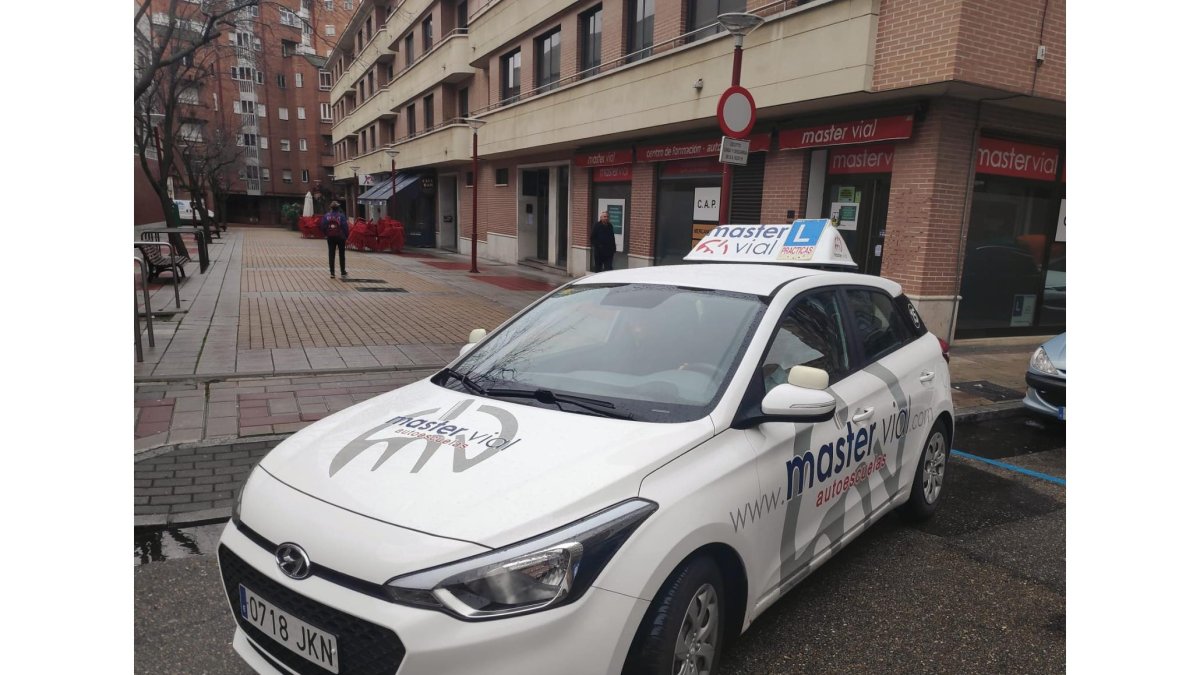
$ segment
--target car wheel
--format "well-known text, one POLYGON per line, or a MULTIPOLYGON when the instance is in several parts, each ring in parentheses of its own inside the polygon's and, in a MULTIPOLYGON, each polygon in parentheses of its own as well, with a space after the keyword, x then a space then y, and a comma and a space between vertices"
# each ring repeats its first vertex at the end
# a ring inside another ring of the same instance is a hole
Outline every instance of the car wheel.
POLYGON ((689 561, 669 578, 651 603, 634 639, 623 675, 711 675, 716 673, 723 640, 723 612, 726 608, 722 576, 715 562, 710 557, 699 557, 689 561))
POLYGON ((925 443, 911 489, 910 496, 903 508, 903 514, 911 520, 926 520, 933 515, 942 496, 946 470, 949 456, 949 436, 943 423, 939 422, 935 425, 925 443))

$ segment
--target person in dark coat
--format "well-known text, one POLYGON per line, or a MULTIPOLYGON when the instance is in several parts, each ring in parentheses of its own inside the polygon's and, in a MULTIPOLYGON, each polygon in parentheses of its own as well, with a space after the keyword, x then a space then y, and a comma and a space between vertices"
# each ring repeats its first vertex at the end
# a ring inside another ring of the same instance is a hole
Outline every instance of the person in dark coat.
POLYGON ((613 258, 616 247, 615 236, 607 211, 600 213, 599 219, 592 228, 590 239, 593 253, 594 271, 600 272, 613 269, 613 258))
POLYGON ((342 277, 347 277, 345 257, 345 248, 349 233, 349 225, 346 216, 341 211, 339 202, 332 201, 328 212, 321 219, 321 229, 326 235, 328 250, 328 259, 331 278, 335 278, 335 251, 338 251, 342 277))

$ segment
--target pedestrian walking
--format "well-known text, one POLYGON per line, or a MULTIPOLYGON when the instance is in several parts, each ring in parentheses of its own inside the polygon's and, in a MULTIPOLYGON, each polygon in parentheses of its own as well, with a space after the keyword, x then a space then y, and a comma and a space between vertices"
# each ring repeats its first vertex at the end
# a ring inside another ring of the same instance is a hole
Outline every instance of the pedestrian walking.
POLYGON ((335 279, 335 249, 338 253, 342 277, 347 276, 345 257, 345 247, 349 232, 349 225, 346 216, 341 211, 339 202, 333 200, 329 206, 329 211, 322 216, 321 229, 325 234, 327 240, 330 277, 335 279))
POLYGON ((615 235, 607 211, 600 213, 599 219, 593 226, 590 239, 593 255, 593 270, 599 272, 613 269, 613 258, 616 248, 615 235))

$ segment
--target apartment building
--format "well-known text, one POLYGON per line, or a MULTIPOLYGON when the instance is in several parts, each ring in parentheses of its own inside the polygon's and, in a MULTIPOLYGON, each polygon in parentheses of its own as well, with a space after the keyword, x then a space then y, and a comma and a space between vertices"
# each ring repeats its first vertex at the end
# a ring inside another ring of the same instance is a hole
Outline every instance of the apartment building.
MULTIPOLYGON (((221 35, 203 58, 213 65, 213 75, 182 91, 183 115, 180 136, 200 140, 216 126, 235 137, 238 159, 229 169, 227 184, 231 186, 226 216, 231 223, 279 223, 282 205, 301 201, 313 186, 332 190, 334 165, 330 95, 334 76, 323 65, 356 9, 359 0, 280 0, 247 8, 229 17, 221 35)), ((198 2, 177 3, 180 30, 199 30, 202 25, 198 2)), ((151 13, 151 24, 162 27, 169 21, 169 0, 155 0, 151 13)))
POLYGON ((388 214, 405 222, 412 243, 468 252, 474 230, 481 258, 584 275, 589 267, 588 229, 603 209, 618 228, 617 268, 675 263, 718 221, 721 175, 716 102, 732 81, 733 40, 715 21, 720 13, 749 11, 766 19, 745 41, 740 82, 753 95, 758 112, 746 165, 734 167, 730 208, 733 223, 781 223, 804 217, 833 217, 863 271, 900 281, 934 331, 945 338, 1059 332, 1065 324, 1065 2, 1057 0, 364 0, 330 54, 335 180, 357 215, 388 214), (472 135, 465 118, 478 119, 479 176, 472 171, 472 135), (472 224, 472 191, 478 190, 479 223, 472 224))

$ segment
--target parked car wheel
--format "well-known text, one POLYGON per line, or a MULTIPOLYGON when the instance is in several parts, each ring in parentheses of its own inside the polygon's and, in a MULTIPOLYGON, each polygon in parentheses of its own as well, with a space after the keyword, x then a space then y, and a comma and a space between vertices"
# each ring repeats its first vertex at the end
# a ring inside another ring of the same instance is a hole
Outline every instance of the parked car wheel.
POLYGON ((722 611, 726 609, 722 576, 715 562, 707 556, 691 560, 673 574, 654 598, 640 626, 624 670, 624 675, 668 675, 676 673, 692 673, 698 675, 716 674, 724 636, 722 611))
POLYGON ((902 514, 909 520, 918 521, 930 518, 934 513, 940 501, 950 450, 949 435, 943 422, 938 422, 931 431, 925 443, 911 489, 909 499, 902 508, 902 514))

